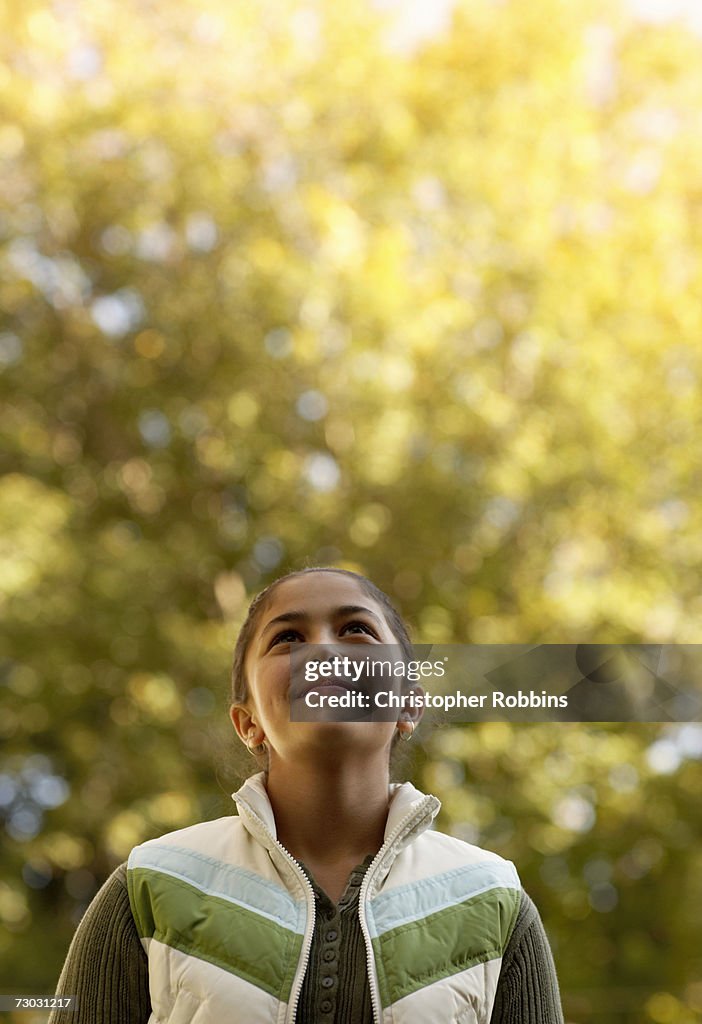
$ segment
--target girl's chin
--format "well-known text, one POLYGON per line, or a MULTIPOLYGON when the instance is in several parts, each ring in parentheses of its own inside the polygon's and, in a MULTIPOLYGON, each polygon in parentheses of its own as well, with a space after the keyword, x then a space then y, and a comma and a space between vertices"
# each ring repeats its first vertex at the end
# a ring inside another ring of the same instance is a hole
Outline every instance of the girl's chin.
POLYGON ((388 745, 394 731, 394 724, 386 722, 360 721, 356 718, 352 720, 341 720, 338 711, 327 719, 321 716, 313 722, 293 722, 294 729, 299 730, 298 737, 315 746, 321 742, 327 744, 331 742, 342 743, 349 747, 360 746, 367 750, 374 748, 382 749, 388 745))
POLYGON ((365 729, 373 728, 380 731, 383 727, 387 730, 391 723, 379 721, 374 721, 370 718, 361 718, 358 711, 353 709, 336 709, 334 710, 316 712, 313 720, 309 719, 305 721, 293 722, 294 727, 304 727, 310 729, 315 727, 326 728, 335 725, 343 726, 347 728, 354 726, 365 729))

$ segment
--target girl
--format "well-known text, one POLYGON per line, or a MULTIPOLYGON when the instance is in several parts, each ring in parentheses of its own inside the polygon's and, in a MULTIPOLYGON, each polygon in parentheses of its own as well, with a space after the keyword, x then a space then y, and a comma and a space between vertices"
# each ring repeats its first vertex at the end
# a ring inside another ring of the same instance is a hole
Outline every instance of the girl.
POLYGON ((291 721, 290 653, 296 644, 354 645, 360 654, 377 644, 395 644, 412 657, 407 630, 387 596, 364 577, 340 569, 306 569, 278 579, 254 599, 235 645, 231 717, 236 733, 262 767, 234 796, 239 814, 198 824, 137 846, 97 894, 75 934, 57 991, 78 996, 77 1013, 54 1012, 50 1024, 162 1024, 293 1024, 422 1024, 436 1021, 469 1024, 563 1024, 557 985, 548 943, 536 909, 521 888, 514 866, 494 854, 430 829, 440 802, 409 785, 389 784, 389 752, 398 738, 410 739, 418 720, 418 710, 403 711, 396 721, 291 721))

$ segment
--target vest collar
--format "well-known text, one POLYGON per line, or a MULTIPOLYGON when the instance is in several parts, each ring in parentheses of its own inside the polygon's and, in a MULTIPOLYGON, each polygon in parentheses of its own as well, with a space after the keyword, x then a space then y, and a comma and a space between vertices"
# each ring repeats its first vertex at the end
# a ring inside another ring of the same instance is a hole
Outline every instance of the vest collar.
MULTIPOLYGON (((424 794, 410 783, 406 782, 401 784, 391 784, 389 792, 389 808, 384 837, 386 843, 392 836, 393 848, 403 847, 418 835, 430 827, 441 806, 440 802, 436 797, 424 794)), ((260 841, 261 837, 255 821, 248 812, 252 812, 262 823, 273 838, 278 838, 273 812, 264 783, 265 773, 261 772, 249 778, 232 797, 237 804, 243 823, 249 832, 260 841)))
POLYGON ((245 811, 252 811, 262 822, 273 838, 277 838, 277 831, 273 812, 264 783, 265 773, 261 771, 247 779, 243 786, 236 792, 232 794, 232 798, 236 803, 245 826, 251 833, 250 817, 245 811))

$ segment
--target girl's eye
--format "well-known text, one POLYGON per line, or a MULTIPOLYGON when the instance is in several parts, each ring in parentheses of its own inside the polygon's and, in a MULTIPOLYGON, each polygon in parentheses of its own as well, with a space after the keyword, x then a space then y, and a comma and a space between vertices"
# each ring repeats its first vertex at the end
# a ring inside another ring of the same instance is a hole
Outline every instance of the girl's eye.
POLYGON ((292 629, 288 629, 280 632, 273 637, 270 645, 271 649, 275 645, 288 643, 298 639, 302 639, 301 634, 297 631, 292 629))
POLYGON ((355 621, 345 624, 342 628, 341 633, 346 634, 347 632, 358 633, 364 633, 371 636, 376 637, 375 631, 366 623, 359 621, 355 621))

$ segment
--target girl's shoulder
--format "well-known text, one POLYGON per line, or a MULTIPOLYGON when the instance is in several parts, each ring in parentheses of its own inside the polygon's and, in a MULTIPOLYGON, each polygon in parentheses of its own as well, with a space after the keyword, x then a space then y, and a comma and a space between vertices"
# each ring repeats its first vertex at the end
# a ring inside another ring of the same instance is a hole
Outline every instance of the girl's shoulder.
POLYGON ((437 865, 442 864, 448 869, 452 867, 465 869, 474 866, 482 866, 495 872, 519 885, 518 875, 514 864, 495 852, 483 848, 442 832, 430 829, 417 838, 416 842, 422 847, 425 856, 434 860, 437 865))
POLYGON ((195 823, 184 827, 144 841, 141 845, 158 844, 178 845, 180 843, 203 843, 214 840, 218 835, 235 833, 241 826, 241 822, 237 814, 230 814, 219 818, 195 823))
POLYGON ((231 861, 233 852, 240 844, 244 830, 240 818, 233 814, 216 819, 196 823, 145 841, 132 849, 127 862, 128 869, 132 869, 157 857, 168 860, 170 855, 174 856, 187 854, 197 857, 225 863, 231 861))
POLYGON ((438 831, 428 830, 420 835, 395 859, 386 882, 386 888, 400 893, 418 891, 424 893, 424 901, 435 899, 440 905, 448 905, 474 897, 499 898, 510 908, 509 917, 516 916, 522 892, 521 882, 514 864, 496 853, 438 831))

